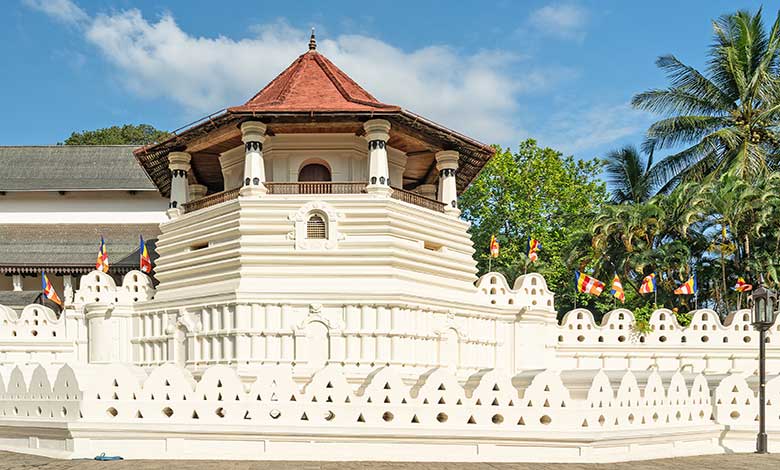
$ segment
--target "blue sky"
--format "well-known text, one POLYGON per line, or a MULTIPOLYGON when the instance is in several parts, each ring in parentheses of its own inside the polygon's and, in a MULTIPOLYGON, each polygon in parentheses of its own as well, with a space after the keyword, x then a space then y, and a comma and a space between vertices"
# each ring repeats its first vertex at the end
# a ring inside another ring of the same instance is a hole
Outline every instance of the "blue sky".
MULTIPOLYGON (((672 53, 690 65, 703 67, 711 37, 711 19, 738 8, 757 9, 761 2, 705 1, 514 1, 317 2, 301 1, 289 2, 162 0, 154 1, 8 0, 0 17, 0 51, 5 67, 0 83, 7 113, 0 131, 0 145, 53 144, 66 138, 70 132, 126 123, 146 123, 171 131, 220 108, 243 103, 306 49, 310 27, 316 26, 319 49, 376 97, 388 103, 398 104, 487 143, 513 146, 526 137, 581 158, 590 158, 627 143, 639 143, 652 115, 631 109, 628 103, 634 93, 667 84, 653 63, 658 55, 672 53)), ((769 10, 765 16, 774 19, 775 11, 769 10)))

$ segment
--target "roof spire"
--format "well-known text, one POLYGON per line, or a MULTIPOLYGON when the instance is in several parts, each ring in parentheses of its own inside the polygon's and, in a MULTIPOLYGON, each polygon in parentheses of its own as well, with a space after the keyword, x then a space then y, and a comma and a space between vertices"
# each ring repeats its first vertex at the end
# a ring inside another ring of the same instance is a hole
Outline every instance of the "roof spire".
POLYGON ((315 29, 313 26, 311 29, 311 34, 309 43, 309 47, 308 45, 310 51, 314 51, 316 50, 316 46, 315 29))

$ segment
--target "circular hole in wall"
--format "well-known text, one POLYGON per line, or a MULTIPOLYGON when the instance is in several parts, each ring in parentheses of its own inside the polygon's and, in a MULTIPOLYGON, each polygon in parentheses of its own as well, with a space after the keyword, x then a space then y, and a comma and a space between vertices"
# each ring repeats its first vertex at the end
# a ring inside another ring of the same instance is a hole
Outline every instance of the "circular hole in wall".
POLYGON ((382 418, 385 422, 389 422, 393 420, 394 418, 393 412, 392 414, 390 411, 383 413, 382 418))
POLYGON ((735 410, 730 413, 730 417, 733 419, 737 419, 741 416, 739 412, 736 410, 735 410))
POLYGON ((225 412, 224 408, 220 407, 215 410, 215 413, 218 417, 223 418, 225 417, 225 412))
POLYGON ((329 410, 324 414, 324 418, 326 421, 330 421, 334 419, 335 418, 335 414, 330 410, 329 410))
POLYGON ((750 336, 746 336, 743 338, 743 342, 748 343, 751 341, 751 337, 750 336))
POLYGON ((115 417, 119 414, 118 413, 117 409, 113 407, 109 407, 106 411, 107 415, 112 416, 110 417, 115 417))
POLYGON ((64 406, 63 406, 60 411, 61 416, 63 417, 67 416, 68 412, 66 407, 64 406))
POLYGON ((622 336, 622 335, 618 337, 618 341, 621 342, 625 342, 625 336, 622 336))
POLYGON ((667 339, 666 336, 660 336, 659 339, 660 342, 666 342, 667 339))
POLYGON ((504 419, 502 415, 500 414, 496 414, 492 416, 492 419, 491 419, 494 424, 499 424, 503 423, 504 419))
POLYGON ((578 342, 583 342, 585 339, 585 337, 581 335, 577 337, 578 342))
POLYGON ((707 336, 702 336, 701 338, 701 342, 705 342, 705 343, 709 341, 709 337, 707 336))
POLYGON ((166 407, 162 409, 162 413, 166 416, 170 418, 174 413, 172 409, 170 407, 166 407))
POLYGON ((438 422, 443 423, 447 421, 448 419, 448 415, 445 413, 438 413, 436 417, 436 418, 438 422))
POLYGON ((635 418, 633 414, 629 414, 628 418, 628 422, 632 425, 635 419, 635 418))
POLYGON ((543 415, 540 419, 540 423, 544 425, 548 425, 550 424, 552 420, 551 419, 548 415, 543 415))

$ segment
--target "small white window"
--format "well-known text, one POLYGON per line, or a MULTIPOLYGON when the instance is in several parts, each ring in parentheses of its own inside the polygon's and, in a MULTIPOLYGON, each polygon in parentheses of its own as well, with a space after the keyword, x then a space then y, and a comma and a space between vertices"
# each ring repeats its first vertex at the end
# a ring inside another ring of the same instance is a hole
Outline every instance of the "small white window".
POLYGON ((319 214, 314 214, 308 219, 307 224, 307 239, 327 239, 327 231, 326 224, 323 218, 319 214))

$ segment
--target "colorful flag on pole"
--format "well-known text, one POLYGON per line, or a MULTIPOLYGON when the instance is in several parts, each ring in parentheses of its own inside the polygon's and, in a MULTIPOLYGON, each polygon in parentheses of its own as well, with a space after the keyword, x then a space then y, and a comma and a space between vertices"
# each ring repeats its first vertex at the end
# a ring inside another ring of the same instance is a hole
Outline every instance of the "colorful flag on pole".
POLYGON ((625 301, 625 295, 622 284, 617 274, 615 274, 612 283, 612 288, 610 292, 612 296, 624 303, 625 301))
POLYGON ((139 250, 140 256, 140 270, 145 273, 150 273, 152 269, 152 265, 150 257, 144 240, 142 236, 140 236, 140 246, 139 250))
POLYGON ((656 277, 654 273, 649 274, 651 275, 646 276, 643 280, 639 290, 640 294, 652 293, 656 291, 656 277))
POLYGON ((109 268, 109 264, 107 250, 105 242, 101 235, 101 242, 100 244, 96 262, 95 269, 104 272, 108 272, 109 268))
POLYGON ((41 272, 42 280, 42 288, 44 296, 61 307, 63 306, 62 300, 60 299, 51 283, 46 275, 44 271, 41 272))
POLYGON ((698 290, 696 275, 692 275, 687 281, 674 290, 674 294, 679 295, 687 295, 696 294, 698 290))
POLYGON ((600 296, 605 286, 604 283, 594 278, 587 275, 583 274, 578 271, 575 271, 575 283, 576 287, 579 292, 588 293, 595 296, 600 296))
POLYGON ((500 248, 499 243, 494 235, 492 237, 491 235, 490 248, 489 246, 490 255, 492 258, 496 258, 499 256, 499 252, 500 248))
POLYGON ((527 253, 528 257, 532 263, 538 260, 538 252, 541 248, 541 242, 533 238, 529 238, 528 245, 528 249, 527 253))
POLYGON ((753 286, 750 284, 746 283, 746 282, 743 277, 738 277, 738 279, 733 289, 738 292, 744 292, 751 291, 753 286))

